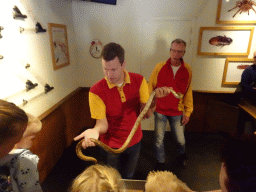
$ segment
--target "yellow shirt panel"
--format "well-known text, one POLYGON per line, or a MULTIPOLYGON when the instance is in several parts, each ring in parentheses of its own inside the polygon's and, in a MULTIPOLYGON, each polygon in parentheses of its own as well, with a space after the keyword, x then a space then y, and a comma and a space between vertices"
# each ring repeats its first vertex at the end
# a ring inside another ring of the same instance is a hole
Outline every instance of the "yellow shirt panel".
POLYGON ((106 107, 104 103, 100 97, 93 93, 89 92, 89 103, 91 115, 91 118, 96 119, 104 119, 106 116, 106 107))
POLYGON ((156 65, 150 77, 148 85, 149 90, 149 94, 151 94, 154 90, 156 87, 157 82, 157 78, 158 74, 161 69, 166 63, 166 61, 162 62, 160 62, 160 63, 156 65))
POLYGON ((147 102, 149 98, 149 91, 147 83, 145 79, 143 77, 143 80, 141 84, 139 92, 140 92, 140 102, 143 103, 147 103, 147 102))

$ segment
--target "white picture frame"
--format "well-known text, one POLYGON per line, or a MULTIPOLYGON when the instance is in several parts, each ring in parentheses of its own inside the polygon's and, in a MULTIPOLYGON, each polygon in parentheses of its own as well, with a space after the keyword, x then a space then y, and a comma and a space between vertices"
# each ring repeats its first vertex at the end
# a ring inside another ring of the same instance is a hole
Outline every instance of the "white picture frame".
POLYGON ((232 85, 236 86, 237 85, 241 82, 241 77, 243 72, 246 67, 253 64, 254 60, 255 59, 243 58, 226 58, 224 69, 222 82, 222 86, 228 86, 232 85))
POLYGON ((201 27, 200 30, 199 35, 198 50, 197 54, 200 55, 204 55, 225 56, 242 56, 244 57, 249 55, 251 46, 252 36, 253 38, 254 27, 201 27), (209 42, 214 38, 220 37, 219 36, 223 38, 224 37, 232 39, 232 43, 228 44, 222 46, 220 40, 220 45, 214 45, 209 42))

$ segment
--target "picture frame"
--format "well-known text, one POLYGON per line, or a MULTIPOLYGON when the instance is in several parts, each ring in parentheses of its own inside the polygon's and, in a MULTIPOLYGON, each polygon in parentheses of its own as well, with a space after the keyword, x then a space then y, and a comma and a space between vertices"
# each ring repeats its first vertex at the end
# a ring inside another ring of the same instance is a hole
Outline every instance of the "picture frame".
POLYGON ((241 81, 241 76, 243 72, 246 67, 253 64, 254 60, 255 59, 243 58, 226 58, 224 69, 222 82, 222 86, 234 86, 238 85, 241 81))
POLYGON ((66 25, 52 23, 48 23, 50 39, 50 43, 52 56, 53 68, 55 70, 59 69, 70 64, 69 53, 67 35, 67 30, 66 25))
MULTIPOLYGON (((256 24, 256 14, 251 8, 249 11, 249 16, 247 11, 245 12, 241 12, 239 11, 239 7, 235 7, 237 6, 237 2, 242 2, 242 0, 238 1, 233 0, 231 1, 223 0, 219 0, 218 3, 217 11, 216 22, 217 24, 238 25, 245 25, 256 24)), ((256 6, 251 6, 255 9, 256 9, 256 6)))
POLYGON ((200 29, 197 54, 207 56, 205 55, 214 56, 237 56, 248 57, 250 51, 252 39, 253 37, 254 27, 201 27, 200 29))

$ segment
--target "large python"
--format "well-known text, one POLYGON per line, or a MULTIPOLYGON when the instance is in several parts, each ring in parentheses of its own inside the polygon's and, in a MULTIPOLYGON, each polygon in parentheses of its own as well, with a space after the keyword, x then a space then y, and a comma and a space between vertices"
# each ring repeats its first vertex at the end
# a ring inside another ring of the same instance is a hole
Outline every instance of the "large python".
MULTIPOLYGON (((144 116, 147 112, 151 104, 156 93, 156 91, 153 91, 150 96, 144 108, 141 112, 136 121, 130 133, 122 147, 121 147, 118 149, 114 149, 105 144, 100 141, 96 139, 90 138, 91 141, 102 148, 106 151, 113 153, 121 153, 125 150, 126 150, 130 143, 138 127, 144 116)), ((76 146, 76 153, 79 158, 85 161, 92 161, 97 164, 97 160, 96 159, 92 157, 86 156, 82 153, 82 146, 83 138, 76 146)), ((170 91, 176 98, 180 99, 184 96, 180 93, 176 93, 171 86, 170 88, 168 88, 170 91)))

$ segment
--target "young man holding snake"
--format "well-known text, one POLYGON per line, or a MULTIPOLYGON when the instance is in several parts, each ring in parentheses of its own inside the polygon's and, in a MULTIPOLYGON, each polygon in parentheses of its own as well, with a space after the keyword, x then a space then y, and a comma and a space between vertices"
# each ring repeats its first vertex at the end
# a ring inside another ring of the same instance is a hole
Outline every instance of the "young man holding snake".
POLYGON ((193 110, 193 102, 191 85, 192 71, 190 66, 183 61, 183 57, 185 53, 186 46, 186 42, 180 39, 175 39, 171 44, 170 53, 170 57, 167 61, 161 62, 157 64, 150 77, 149 82, 149 89, 150 93, 156 88, 165 86, 168 87, 172 87, 174 91, 179 92, 185 96, 180 99, 176 98, 171 94, 166 97, 158 99, 156 104, 156 108, 154 113, 155 119, 155 155, 157 160, 157 164, 156 169, 161 170, 165 170, 165 159, 164 138, 166 127, 167 121, 168 119, 171 129, 171 133, 176 142, 178 146, 178 150, 179 156, 176 161, 185 165, 186 156, 185 153, 185 146, 184 127, 188 122, 191 114, 193 110))
MULTIPOLYGON (((133 127, 135 122, 141 111, 144 108, 149 97, 148 85, 144 77, 138 74, 125 71, 126 63, 124 56, 124 49, 118 44, 114 43, 110 43, 105 45, 102 52, 102 65, 105 78, 104 78, 92 86, 89 93, 89 102, 91 114, 91 118, 96 119, 96 125, 92 128, 85 131, 73 139, 76 141, 82 139, 84 139, 82 143, 83 148, 95 146, 95 143, 90 140, 90 138, 97 139, 109 146, 116 149, 122 147, 133 127)), ((135 171, 140 151, 142 135, 141 125, 140 124, 127 149, 123 152, 119 154, 112 154, 105 152, 106 160, 106 164, 115 168, 119 171, 124 179, 131 179, 135 171)), ((161 87, 156 90, 156 94, 154 100, 145 116, 147 119, 154 108, 156 98, 164 97, 172 91, 166 87, 161 87)))

